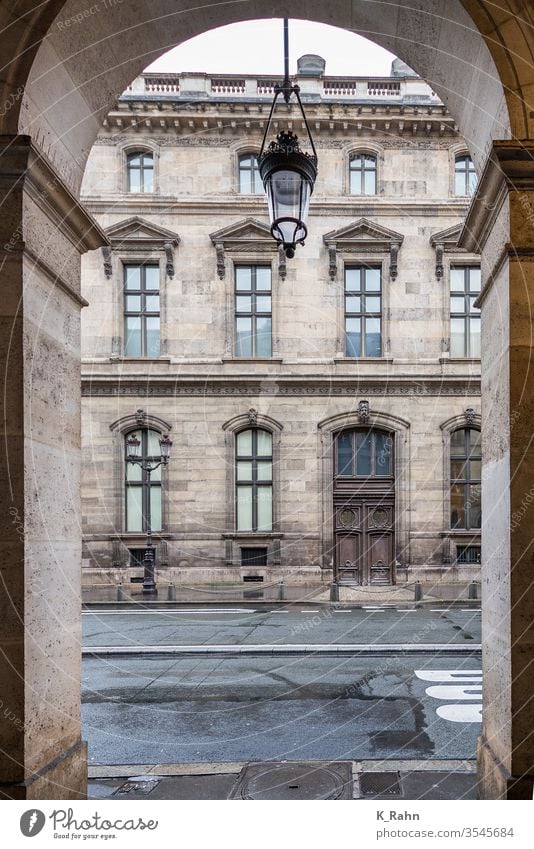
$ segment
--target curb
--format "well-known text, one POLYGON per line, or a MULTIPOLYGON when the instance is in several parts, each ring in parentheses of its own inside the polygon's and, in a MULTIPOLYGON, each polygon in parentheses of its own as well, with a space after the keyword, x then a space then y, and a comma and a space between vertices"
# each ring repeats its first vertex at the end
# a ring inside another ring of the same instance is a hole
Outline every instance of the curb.
POLYGON ((373 644, 369 645, 357 644, 343 644, 335 645, 313 644, 263 645, 238 645, 142 646, 99 646, 82 648, 82 656, 113 656, 158 655, 164 654, 185 656, 190 655, 226 655, 230 656, 315 654, 326 655, 378 655, 386 653, 407 654, 437 653, 444 654, 460 654, 469 655, 481 652, 481 644, 464 645, 448 644, 373 644))

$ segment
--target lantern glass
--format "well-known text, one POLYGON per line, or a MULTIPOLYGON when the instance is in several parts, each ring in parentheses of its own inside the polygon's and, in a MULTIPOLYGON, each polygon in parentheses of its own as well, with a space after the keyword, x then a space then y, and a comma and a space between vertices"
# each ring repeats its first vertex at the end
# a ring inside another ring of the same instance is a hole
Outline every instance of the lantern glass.
POLYGON ((127 450, 127 456, 129 460, 139 459, 141 455, 141 442, 135 434, 131 434, 126 440, 127 450))
POLYGON ((161 458, 164 465, 170 457, 171 448, 173 443, 167 434, 160 439, 160 444, 161 458))
POLYGON ((306 224, 308 216, 311 191, 311 185, 299 171, 283 169, 276 171, 269 176, 266 182, 270 216, 273 236, 286 245, 292 245, 306 238, 307 232, 306 224))

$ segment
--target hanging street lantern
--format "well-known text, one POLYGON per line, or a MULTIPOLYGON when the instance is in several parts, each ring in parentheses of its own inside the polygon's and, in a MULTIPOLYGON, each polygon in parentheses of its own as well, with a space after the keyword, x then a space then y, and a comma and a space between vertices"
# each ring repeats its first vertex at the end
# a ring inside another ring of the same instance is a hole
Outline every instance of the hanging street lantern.
POLYGON ((284 19, 284 49, 285 75, 282 85, 277 84, 274 89, 274 97, 258 160, 259 172, 264 185, 268 200, 272 236, 282 246, 287 257, 293 259, 297 243, 303 245, 307 234, 307 222, 310 200, 317 174, 317 154, 300 97, 300 89, 298 85, 291 85, 289 76, 288 19, 284 19), (312 153, 306 153, 301 148, 297 135, 288 130, 279 132, 276 138, 265 148, 267 138, 277 100, 281 94, 288 105, 293 94, 297 99, 308 135, 312 153))

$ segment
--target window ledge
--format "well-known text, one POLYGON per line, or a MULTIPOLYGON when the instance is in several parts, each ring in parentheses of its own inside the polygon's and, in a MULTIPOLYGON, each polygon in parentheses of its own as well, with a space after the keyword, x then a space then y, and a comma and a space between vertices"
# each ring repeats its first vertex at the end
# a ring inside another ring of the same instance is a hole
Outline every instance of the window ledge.
POLYGON ((222 539, 250 540, 279 539, 283 537, 284 533, 274 532, 240 532, 222 533, 222 539))
POLYGON ((395 360, 391 357, 351 357, 345 356, 347 357, 334 357, 334 363, 375 363, 380 362, 389 363, 393 363, 395 360))
POLYGON ((439 363, 467 364, 471 364, 480 365, 481 361, 480 358, 471 358, 467 357, 463 358, 453 357, 455 358, 445 357, 439 357, 439 363))
MULTIPOLYGON (((133 542, 142 541, 144 544, 146 540, 146 532, 123 532, 121 533, 115 533, 108 536, 109 541, 119 539, 128 542, 133 542)), ((173 539, 174 535, 169 532, 162 531, 158 532, 152 532, 152 539, 155 541, 163 539, 173 539)))
POLYGON ((468 530, 462 529, 456 530, 451 530, 444 532, 440 532, 439 536, 442 538, 456 538, 465 537, 471 539, 476 539, 481 537, 481 529, 468 530))
POLYGON ((170 363, 172 358, 168 356, 150 357, 129 357, 117 355, 118 356, 110 356, 109 361, 113 363, 118 363, 116 362, 124 363, 122 362, 128 363, 130 362, 135 363, 140 362, 144 363, 151 362, 163 362, 170 363))
POLYGON ((272 357, 268 358, 260 357, 223 357, 222 360, 223 363, 280 363, 284 360, 280 357, 272 357))

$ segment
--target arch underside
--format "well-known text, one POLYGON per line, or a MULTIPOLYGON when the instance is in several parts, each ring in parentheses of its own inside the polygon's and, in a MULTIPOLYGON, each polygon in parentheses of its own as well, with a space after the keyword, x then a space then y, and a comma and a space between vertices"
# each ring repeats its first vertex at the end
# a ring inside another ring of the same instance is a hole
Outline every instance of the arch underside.
MULTIPOLYGON (((283 3, 254 1, 223 4, 204 3, 191 10, 183 0, 155 0, 151 3, 107 1, 93 13, 89 6, 82 21, 74 17, 81 12, 75 0, 52 0, 36 10, 29 1, 18 5, 29 10, 24 18, 14 19, 5 2, 0 5, 0 19, 13 41, 11 58, 6 50, 0 133, 27 133, 50 157, 73 191, 78 192, 86 160, 101 122, 119 94, 153 60, 177 44, 204 31, 241 20, 283 16, 290 13, 283 3), (27 82, 26 94, 20 91, 27 82)), ((343 0, 326 5, 319 0, 308 0, 299 7, 299 17, 353 30, 398 55, 426 79, 448 106, 480 167, 493 139, 531 138, 534 123, 528 101, 534 102, 532 75, 532 12, 516 0, 449 0, 445 5, 439 0, 377 0, 373 3, 343 0)))

